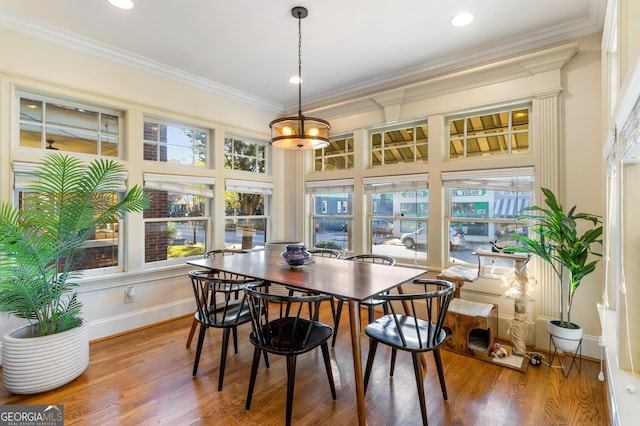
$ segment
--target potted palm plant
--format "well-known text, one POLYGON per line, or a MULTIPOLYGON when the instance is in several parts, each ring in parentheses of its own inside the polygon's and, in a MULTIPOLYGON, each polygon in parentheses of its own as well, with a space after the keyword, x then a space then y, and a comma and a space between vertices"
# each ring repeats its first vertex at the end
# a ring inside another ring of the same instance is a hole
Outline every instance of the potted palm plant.
POLYGON ((548 330, 553 337, 556 348, 568 351, 575 351, 582 337, 582 328, 571 320, 571 311, 575 293, 584 278, 595 270, 601 256, 592 246, 602 244, 601 236, 603 230, 599 216, 586 213, 576 212, 576 205, 566 213, 552 191, 546 188, 541 188, 545 198, 546 207, 532 206, 525 209, 526 213, 519 216, 519 220, 525 219, 535 221, 531 229, 535 237, 512 234, 519 244, 508 248, 514 252, 527 253, 537 256, 550 265, 557 278, 560 300, 560 319, 549 321, 548 330), (589 225, 581 235, 578 229, 579 223, 585 223, 589 225))
POLYGON ((16 393, 39 393, 62 385, 78 377, 88 365, 88 331, 81 315, 82 306, 76 290, 81 272, 77 270, 78 261, 82 257, 86 242, 98 226, 114 222, 126 212, 143 211, 150 202, 140 186, 134 186, 120 201, 116 201, 114 195, 121 185, 125 166, 110 160, 99 159, 87 164, 74 157, 57 153, 48 154, 36 171, 36 179, 30 186, 17 207, 6 201, 0 202, 0 312, 28 320, 28 324, 3 336, 3 385, 10 391, 16 393))

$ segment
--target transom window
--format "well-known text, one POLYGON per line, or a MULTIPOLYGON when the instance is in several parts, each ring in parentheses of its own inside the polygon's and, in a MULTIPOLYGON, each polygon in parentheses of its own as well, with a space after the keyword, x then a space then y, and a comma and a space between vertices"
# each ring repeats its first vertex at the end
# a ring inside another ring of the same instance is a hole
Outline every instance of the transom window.
POLYGON ((354 143, 352 135, 345 136, 332 138, 331 137, 329 146, 322 149, 315 150, 315 164, 314 169, 316 172, 325 171, 345 169, 349 169, 353 168, 354 154, 354 143))
POLYGON ((196 166, 206 167, 207 151, 207 130, 176 124, 169 123, 148 119, 144 123, 144 160, 196 166))
POLYGON ((267 174, 266 160, 267 144, 262 141, 257 141, 246 138, 233 136, 225 137, 225 169, 238 170, 267 174))
POLYGON ((33 94, 19 94, 19 122, 20 136, 19 147, 25 147, 55 150, 112 157, 118 157, 120 142, 120 132, 121 112, 86 105, 73 101, 53 99, 33 94))
POLYGON ((408 163, 427 162, 428 158, 428 127, 426 123, 421 124, 405 125, 401 127, 389 128, 374 131, 370 134, 371 144, 371 166, 379 166, 403 163, 408 163))
POLYGON ((529 116, 530 110, 528 106, 519 106, 494 112, 453 118, 449 119, 449 159, 484 156, 507 155, 517 153, 524 153, 529 152, 529 116))

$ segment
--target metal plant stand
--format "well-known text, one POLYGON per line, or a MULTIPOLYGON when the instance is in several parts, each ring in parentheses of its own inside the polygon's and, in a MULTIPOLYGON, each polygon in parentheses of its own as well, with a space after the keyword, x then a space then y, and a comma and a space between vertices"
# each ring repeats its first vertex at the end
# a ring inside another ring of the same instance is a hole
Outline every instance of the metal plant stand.
POLYGON ((562 370, 564 378, 568 377, 573 367, 575 366, 579 374, 581 371, 581 359, 582 337, 578 340, 572 339, 568 339, 556 336, 549 333, 550 340, 549 347, 549 351, 552 355, 549 364, 552 367, 555 356, 558 358, 558 362, 562 370), (577 348, 573 351, 567 351, 563 350, 564 356, 563 358, 558 354, 558 350, 555 339, 562 340, 568 342, 578 342, 577 348), (567 355, 572 359, 567 368, 567 355))

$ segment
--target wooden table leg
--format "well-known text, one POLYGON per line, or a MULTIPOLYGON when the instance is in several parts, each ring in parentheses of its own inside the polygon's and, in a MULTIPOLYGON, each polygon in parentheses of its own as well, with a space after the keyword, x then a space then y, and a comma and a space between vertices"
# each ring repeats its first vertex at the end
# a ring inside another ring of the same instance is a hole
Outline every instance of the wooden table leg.
POLYGON ((355 380, 357 404, 358 416, 359 425, 363 426, 366 425, 366 416, 364 398, 364 380, 362 368, 361 346, 360 337, 360 307, 358 302, 354 300, 349 300, 348 304, 349 310, 351 333, 355 380))

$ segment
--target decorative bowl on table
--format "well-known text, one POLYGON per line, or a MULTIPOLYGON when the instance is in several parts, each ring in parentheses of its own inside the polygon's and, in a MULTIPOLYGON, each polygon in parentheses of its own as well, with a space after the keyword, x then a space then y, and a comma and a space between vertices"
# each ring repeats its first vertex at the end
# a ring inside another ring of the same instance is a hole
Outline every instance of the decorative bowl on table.
POLYGON ((282 259, 289 265, 291 269, 302 269, 312 256, 307 250, 306 246, 298 244, 290 244, 292 245, 287 245, 285 250, 281 254, 282 259))

